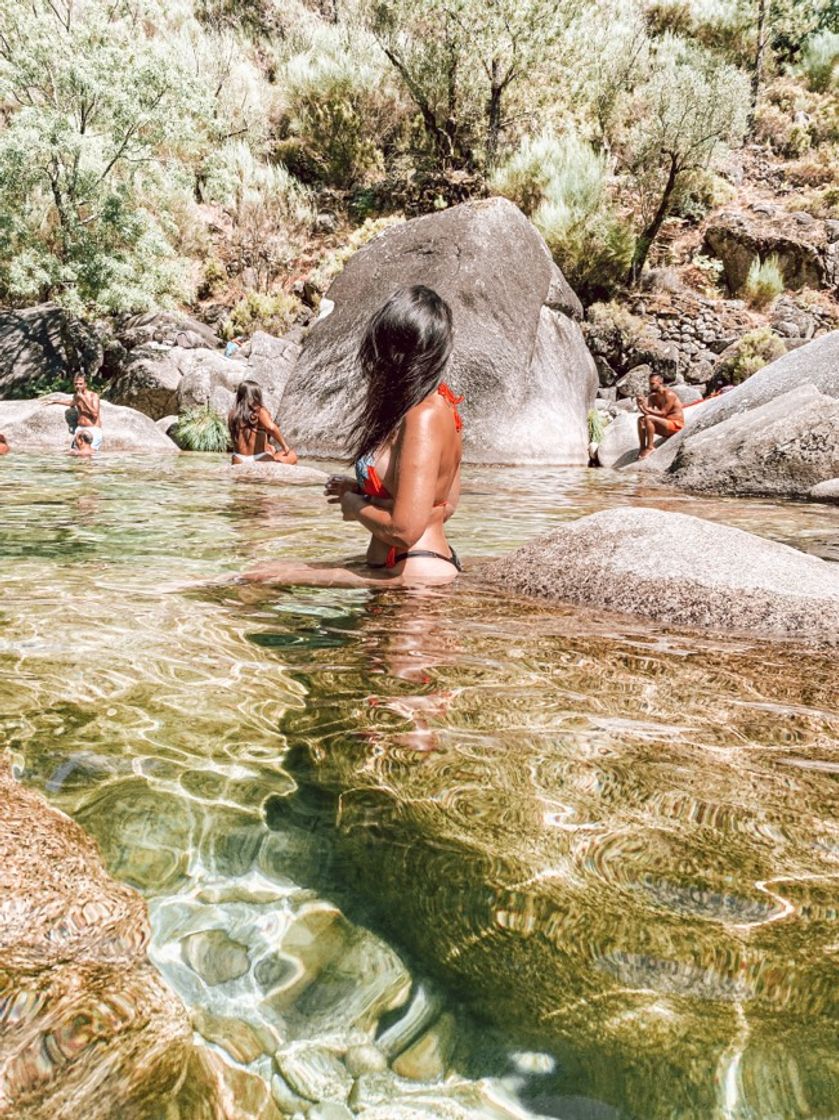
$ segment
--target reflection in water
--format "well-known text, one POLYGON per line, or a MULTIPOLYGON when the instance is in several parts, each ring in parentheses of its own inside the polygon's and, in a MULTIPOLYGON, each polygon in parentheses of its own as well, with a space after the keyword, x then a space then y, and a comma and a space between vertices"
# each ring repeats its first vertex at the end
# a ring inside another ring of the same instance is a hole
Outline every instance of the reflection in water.
MULTIPOLYGON (((589 614, 516 604, 462 586, 417 598, 403 594, 229 586, 189 593, 176 589, 292 551, 302 559, 354 549, 353 534, 306 488, 242 487, 202 460, 153 465, 103 460, 84 473, 65 463, 23 468, 9 459, 0 472, 5 518, 0 593, 0 721, 11 756, 26 776, 97 839, 110 871, 142 891, 150 901, 154 961, 191 1010, 195 1028, 238 1079, 233 1095, 256 1116, 271 1083, 275 1113, 290 1115, 317 1091, 375 1114, 373 1082, 383 1061, 407 1077, 431 1078, 447 1067, 473 1079, 495 1074, 545 1116, 750 1119, 832 1117, 839 1094, 836 1050, 839 839, 836 785, 835 673, 818 658, 751 643, 611 632, 589 614), (431 994, 413 986, 404 959, 432 980, 431 994)), ((481 472, 467 478, 457 539, 466 556, 511 548, 557 521, 628 499, 692 511, 827 552, 836 545, 835 515, 826 507, 698 500, 596 472, 481 472), (513 520, 487 516, 502 485, 513 520)), ((452 1116, 518 1116, 499 1084, 460 1080, 447 1106, 452 1116)), ((422 1088, 425 1115, 444 1114, 422 1088)))

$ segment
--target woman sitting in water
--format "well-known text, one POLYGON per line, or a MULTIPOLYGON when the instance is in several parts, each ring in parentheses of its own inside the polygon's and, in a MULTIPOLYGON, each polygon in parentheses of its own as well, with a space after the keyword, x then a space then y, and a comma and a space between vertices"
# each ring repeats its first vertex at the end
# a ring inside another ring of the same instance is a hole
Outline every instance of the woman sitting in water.
POLYGON ((349 435, 355 464, 355 478, 332 476, 325 489, 331 503, 339 504, 345 521, 356 521, 371 534, 365 561, 357 567, 277 564, 252 572, 249 577, 291 583, 362 585, 446 583, 455 578, 461 565, 446 539, 444 524, 459 498, 462 424, 456 408, 459 401, 442 379, 452 348, 452 318, 449 306, 438 294, 423 285, 396 291, 368 323, 359 351, 360 366, 366 381, 366 398, 349 435))
POLYGON ((252 462, 276 462, 292 465, 298 462, 297 455, 288 445, 280 430, 273 421, 264 405, 260 386, 255 381, 243 380, 238 387, 235 405, 228 416, 228 425, 233 449, 232 464, 252 462), (272 438, 283 450, 278 451, 269 444, 272 438))

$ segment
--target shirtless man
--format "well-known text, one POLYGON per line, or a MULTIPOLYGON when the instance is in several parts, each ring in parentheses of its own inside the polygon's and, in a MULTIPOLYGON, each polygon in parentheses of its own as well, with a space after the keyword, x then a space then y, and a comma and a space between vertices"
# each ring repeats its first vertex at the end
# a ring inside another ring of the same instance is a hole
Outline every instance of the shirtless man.
POLYGON ((653 453, 655 436, 660 435, 667 439, 684 427, 684 417, 681 402, 673 390, 666 388, 661 374, 651 374, 649 380, 650 392, 648 397, 636 396, 636 402, 642 414, 638 421, 638 430, 640 445, 639 459, 645 459, 653 453))
POLYGON ((61 400, 56 402, 68 408, 74 409, 76 414, 76 426, 73 430, 74 446, 76 434, 82 429, 86 429, 91 437, 90 447, 94 452, 101 447, 103 436, 101 425, 101 408, 99 395, 86 387, 86 377, 82 374, 77 374, 74 378, 74 397, 70 400, 61 400))

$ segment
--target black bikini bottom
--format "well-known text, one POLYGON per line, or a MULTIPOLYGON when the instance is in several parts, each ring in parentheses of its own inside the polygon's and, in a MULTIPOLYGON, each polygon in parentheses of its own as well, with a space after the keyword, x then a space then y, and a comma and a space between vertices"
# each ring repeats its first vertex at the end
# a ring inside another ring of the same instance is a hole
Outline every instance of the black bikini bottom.
POLYGON ((462 565, 453 547, 450 556, 446 556, 437 552, 429 550, 411 550, 400 553, 393 553, 386 563, 377 564, 367 563, 367 568, 376 569, 392 568, 398 563, 410 558, 433 558, 445 561, 453 565, 459 573, 463 571, 462 565))

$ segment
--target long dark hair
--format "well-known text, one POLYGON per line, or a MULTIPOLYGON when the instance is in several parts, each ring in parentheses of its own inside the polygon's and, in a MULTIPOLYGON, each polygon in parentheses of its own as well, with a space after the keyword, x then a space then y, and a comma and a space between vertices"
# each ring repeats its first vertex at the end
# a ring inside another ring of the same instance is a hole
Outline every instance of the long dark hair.
POLYGON ((258 413, 259 409, 264 407, 261 387, 253 380, 244 380, 238 385, 235 404, 230 414, 228 424, 231 436, 235 439, 242 429, 253 429, 257 427, 258 413))
POLYGON ((351 461, 376 450, 391 436, 407 412, 436 389, 440 382, 452 349, 452 314, 449 305, 433 289, 418 285, 397 290, 370 319, 359 348, 359 361, 366 380, 366 397, 351 427, 349 441, 352 452, 351 461))

